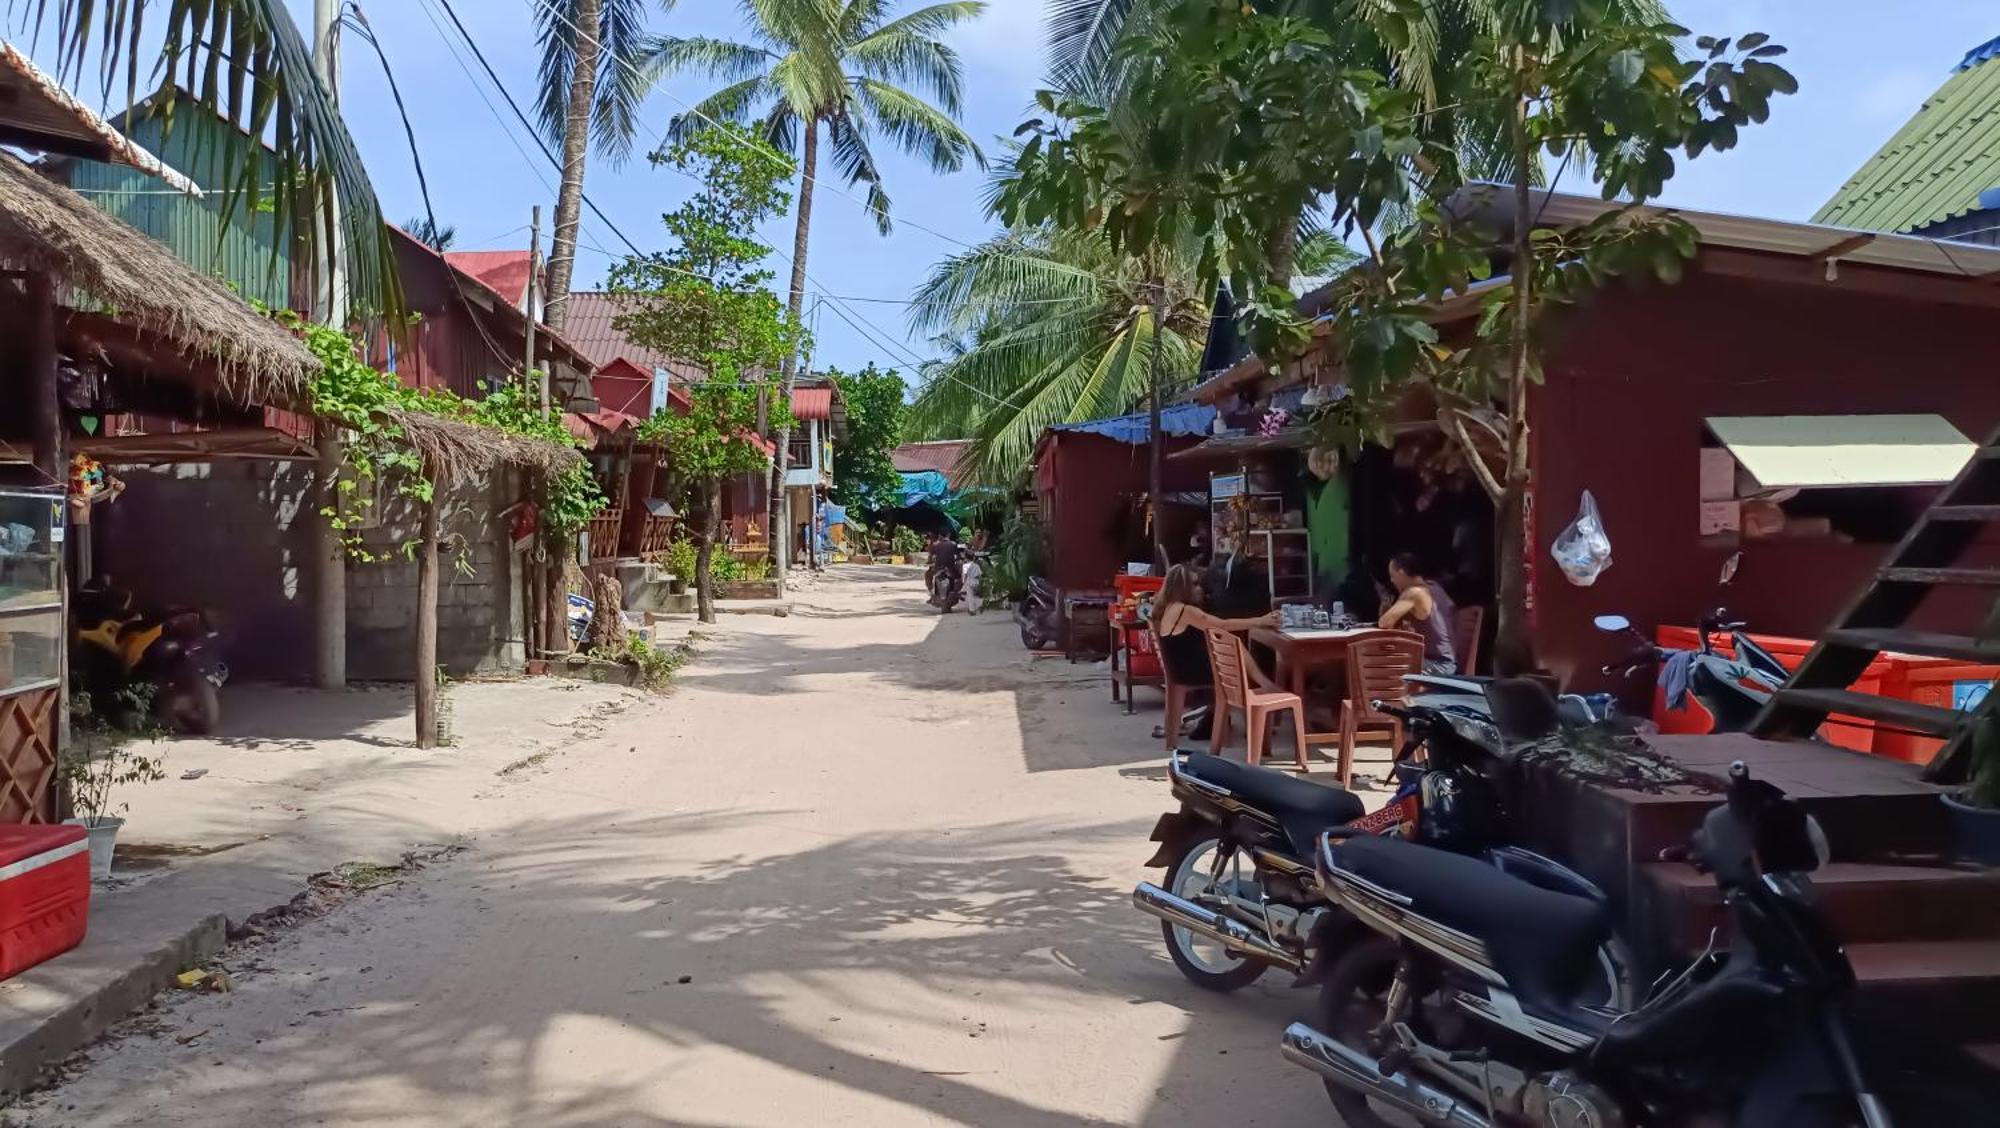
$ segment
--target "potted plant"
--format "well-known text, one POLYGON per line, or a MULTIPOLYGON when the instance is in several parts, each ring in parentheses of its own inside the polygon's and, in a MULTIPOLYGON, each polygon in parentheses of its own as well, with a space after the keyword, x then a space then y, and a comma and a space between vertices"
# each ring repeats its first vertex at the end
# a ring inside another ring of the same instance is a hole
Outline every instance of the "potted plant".
POLYGON ((899 527, 893 533, 890 541, 891 557, 892 563, 900 564, 907 563, 909 559, 922 553, 923 545, 921 537, 912 529, 905 527, 899 527))
POLYGON ((695 572, 698 551, 690 539, 680 539, 671 542, 665 554, 664 563, 669 574, 669 589, 672 594, 679 595, 686 592, 695 572))
POLYGON ((150 686, 137 685, 118 691, 110 711, 100 712, 88 693, 72 694, 70 741, 59 761, 60 775, 74 815, 64 822, 86 828, 94 880, 110 876, 117 833, 124 823, 125 803, 112 804, 114 790, 128 784, 154 782, 166 778, 160 760, 137 751, 131 744, 135 738, 157 739, 159 729, 138 731, 117 727, 114 718, 150 717, 150 686))
POLYGON ((1988 865, 2000 865, 2000 713, 1988 711, 1969 734, 1969 763, 1966 788, 1956 794, 1948 793, 1941 796, 1946 809, 1956 854, 1960 859, 1988 865))

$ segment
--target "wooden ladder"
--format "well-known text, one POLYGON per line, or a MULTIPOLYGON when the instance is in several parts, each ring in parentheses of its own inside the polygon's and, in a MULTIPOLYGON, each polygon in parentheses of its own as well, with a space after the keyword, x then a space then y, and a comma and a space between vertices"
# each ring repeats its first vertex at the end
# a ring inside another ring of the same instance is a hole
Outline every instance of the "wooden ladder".
POLYGON ((1890 651, 2000 665, 2000 567, 1960 565, 1963 556, 1987 529, 2000 530, 2000 428, 1995 428, 1950 486, 1945 488, 1890 555, 1862 595, 1815 646, 1755 719, 1750 731, 1761 738, 1810 738, 1831 713, 1863 717, 1891 729, 1942 738, 1946 742, 1924 773, 1932 782, 1957 783, 1964 777, 1973 727, 2000 717, 2000 687, 1993 690, 1972 714, 1849 689, 1881 652, 1890 651), (1995 590, 1994 612, 1973 636, 1903 629, 1934 586, 1970 586, 1995 590))

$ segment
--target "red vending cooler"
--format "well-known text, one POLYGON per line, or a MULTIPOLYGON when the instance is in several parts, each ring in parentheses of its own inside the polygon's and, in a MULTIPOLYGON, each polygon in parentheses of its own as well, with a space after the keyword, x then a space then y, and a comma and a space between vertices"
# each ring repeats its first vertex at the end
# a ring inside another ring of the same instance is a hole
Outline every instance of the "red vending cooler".
POLYGON ((0 979, 9 978, 81 943, 86 933, 90 887, 90 860, 85 829, 74 825, 0 825, 0 979))

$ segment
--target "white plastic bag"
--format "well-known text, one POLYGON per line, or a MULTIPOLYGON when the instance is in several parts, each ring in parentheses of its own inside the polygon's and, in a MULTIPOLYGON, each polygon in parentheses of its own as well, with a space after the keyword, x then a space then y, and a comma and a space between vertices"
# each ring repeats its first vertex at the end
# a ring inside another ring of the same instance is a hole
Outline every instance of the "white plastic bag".
POLYGON ((1557 564, 1569 581, 1578 586, 1591 586, 1612 563, 1610 542, 1593 496, 1585 489, 1577 517, 1556 538, 1550 551, 1557 564))

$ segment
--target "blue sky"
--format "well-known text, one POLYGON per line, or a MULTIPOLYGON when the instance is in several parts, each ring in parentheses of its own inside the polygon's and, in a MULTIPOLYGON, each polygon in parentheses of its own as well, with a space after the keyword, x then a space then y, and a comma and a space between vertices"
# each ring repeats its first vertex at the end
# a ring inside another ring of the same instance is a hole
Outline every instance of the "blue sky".
MULTIPOLYGON (((1966 49, 2000 34, 2000 15, 1965 0, 1907 0, 1891 9, 1861 0, 1667 0, 1677 21, 1700 33, 1733 35, 1761 29, 1792 49, 1785 61, 1800 79, 1801 93, 1778 103, 1771 122, 1747 132, 1739 149, 1687 164, 1669 187, 1665 202, 1745 214, 1804 220, 1941 83, 1966 49)), ((985 175, 974 169, 939 178, 883 145, 877 148, 900 224, 892 237, 880 237, 860 204, 825 186, 817 197, 809 270, 825 290, 846 300, 824 305, 819 317, 817 363, 850 367, 872 361, 909 370, 928 346, 906 330, 904 300, 936 260, 991 232, 980 204, 985 175)), ((553 211, 555 175, 489 89, 504 121, 496 119, 427 14, 434 0, 361 0, 404 89, 441 221, 456 225, 462 249, 523 247, 531 205, 543 204, 545 231, 553 211)), ((967 130, 991 150, 1025 116, 1043 68, 1040 0, 991 0, 987 13, 954 37, 966 64, 967 130)), ((399 222, 422 211, 406 145, 373 53, 353 43, 345 52, 344 106, 388 215, 399 222)), ((636 157, 620 169, 595 161, 587 191, 626 234, 645 248, 661 239, 658 216, 681 200, 686 183, 636 157)), ((532 99, 536 60, 531 17, 535 0, 453 0, 470 30, 524 106, 532 99)), ((742 29, 738 0, 682 0, 673 14, 653 16, 662 32, 738 36, 742 29)), ((621 244, 601 222, 586 214, 577 285, 596 285, 621 244)), ((641 150, 673 115, 708 89, 700 80, 677 80, 648 101, 641 150)), ((770 243, 790 248, 789 217, 766 228, 770 243)), ((310 21, 312 0, 288 0, 302 27, 310 21)))

